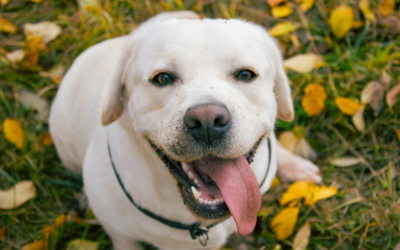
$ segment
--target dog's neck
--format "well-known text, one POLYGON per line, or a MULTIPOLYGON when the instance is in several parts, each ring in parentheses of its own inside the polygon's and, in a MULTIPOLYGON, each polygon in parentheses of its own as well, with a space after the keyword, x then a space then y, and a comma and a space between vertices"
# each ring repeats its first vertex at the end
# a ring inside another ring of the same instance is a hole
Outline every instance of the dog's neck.
POLYGON ((183 203, 183 200, 178 189, 177 183, 149 143, 144 137, 136 133, 126 116, 128 114, 123 114, 117 121, 107 127, 107 136, 110 149, 117 170, 125 187, 137 204, 151 211, 156 214, 171 220, 188 224, 198 221, 186 207, 183 203))

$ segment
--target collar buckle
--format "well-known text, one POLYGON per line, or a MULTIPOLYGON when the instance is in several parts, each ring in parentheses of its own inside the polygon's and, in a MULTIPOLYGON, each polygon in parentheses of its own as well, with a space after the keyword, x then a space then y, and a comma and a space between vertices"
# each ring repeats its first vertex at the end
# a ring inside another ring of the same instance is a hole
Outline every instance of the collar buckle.
POLYGON ((200 224, 198 223, 194 223, 191 227, 190 232, 192 239, 198 239, 200 244, 203 246, 206 246, 209 239, 208 232, 208 228, 204 227, 200 227, 200 224))

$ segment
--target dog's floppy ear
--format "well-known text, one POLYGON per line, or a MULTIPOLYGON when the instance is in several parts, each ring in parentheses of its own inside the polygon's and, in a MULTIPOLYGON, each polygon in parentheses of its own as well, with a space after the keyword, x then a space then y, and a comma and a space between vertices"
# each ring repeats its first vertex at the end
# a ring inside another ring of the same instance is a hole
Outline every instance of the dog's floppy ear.
POLYGON ((109 86, 109 88, 105 98, 104 106, 102 112, 101 121, 103 126, 109 125, 120 117, 123 111, 123 103, 124 89, 123 76, 125 68, 126 63, 129 57, 129 53, 125 51, 121 58, 117 69, 109 86))
POLYGON ((284 70, 282 58, 277 42, 273 41, 268 43, 271 47, 272 51, 271 55, 275 69, 274 89, 273 89, 277 103, 277 117, 285 121, 292 121, 294 118, 294 114, 293 101, 291 97, 291 90, 289 84, 288 79, 284 70))

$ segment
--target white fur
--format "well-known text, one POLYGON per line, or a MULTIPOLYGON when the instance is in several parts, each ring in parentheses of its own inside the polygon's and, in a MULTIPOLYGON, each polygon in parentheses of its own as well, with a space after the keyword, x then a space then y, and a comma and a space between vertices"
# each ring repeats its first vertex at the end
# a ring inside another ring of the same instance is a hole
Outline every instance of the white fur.
MULTIPOLYGON (((230 218, 210 229, 208 247, 202 247, 197 240, 192 240, 188 231, 173 229, 148 217, 135 208, 126 197, 118 183, 110 162, 108 150, 109 145, 116 168, 128 192, 139 205, 168 219, 187 224, 199 221, 184 204, 175 180, 151 147, 145 137, 149 138, 171 158, 181 161, 191 161, 201 157, 201 151, 191 139, 183 135, 183 117, 188 107, 209 102, 223 103, 228 109, 234 122, 228 145, 222 150, 215 149, 214 153, 223 158, 235 158, 247 153, 262 135, 268 135, 272 144, 272 155, 268 156, 268 147, 266 139, 261 142, 251 167, 260 183, 265 177, 270 156, 271 162, 266 182, 261 188, 261 194, 267 191, 276 172, 277 165, 276 154, 286 154, 276 142, 273 131, 276 116, 289 120, 294 116, 289 86, 283 71, 281 58, 274 40, 259 26, 238 20, 189 20, 167 19, 172 16, 195 19, 196 15, 190 12, 162 14, 148 21, 130 35, 105 41, 88 49, 78 57, 63 79, 51 110, 50 129, 53 140, 63 164, 73 171, 83 173, 85 190, 90 205, 94 213, 112 239, 115 249, 139 249, 137 241, 149 242, 160 249, 219 249, 225 242, 227 237, 236 230, 235 222, 230 218), (171 86, 158 87, 148 81, 159 70, 171 71, 177 74, 179 80, 171 86), (250 83, 239 82, 232 77, 233 70, 250 67, 260 75, 250 83), (175 149, 179 143, 184 143, 179 152, 175 149), (121 98, 121 86, 126 90, 121 98)), ((308 172, 315 172, 316 166, 300 162, 298 169, 308 172)), ((309 179, 318 178, 318 172, 308 175, 309 179)), ((287 179, 294 180, 299 179, 289 173, 287 179)), ((210 221, 202 221, 202 225, 209 225, 210 221)), ((289 153, 285 162, 293 156, 289 153)), ((294 168, 286 163, 286 169, 294 168)))

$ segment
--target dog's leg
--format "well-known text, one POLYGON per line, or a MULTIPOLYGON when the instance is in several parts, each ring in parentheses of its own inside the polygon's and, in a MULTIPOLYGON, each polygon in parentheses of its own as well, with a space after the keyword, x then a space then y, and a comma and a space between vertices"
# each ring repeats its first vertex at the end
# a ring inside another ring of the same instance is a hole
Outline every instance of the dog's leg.
POLYGON ((322 180, 321 174, 319 168, 314 164, 308 160, 293 154, 284 148, 277 142, 277 160, 278 164, 277 173, 280 178, 284 181, 291 181, 293 182, 301 180, 313 181, 314 183, 321 184, 322 180))

